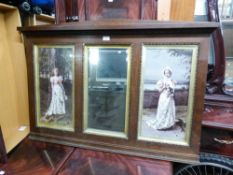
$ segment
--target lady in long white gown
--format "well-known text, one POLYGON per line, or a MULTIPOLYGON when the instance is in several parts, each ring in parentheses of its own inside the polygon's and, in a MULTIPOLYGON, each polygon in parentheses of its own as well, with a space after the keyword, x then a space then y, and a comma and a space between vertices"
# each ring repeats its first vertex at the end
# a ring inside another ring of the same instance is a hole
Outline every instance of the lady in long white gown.
POLYGON ((64 116, 66 112, 65 105, 65 101, 67 97, 66 97, 64 88, 62 82, 63 82, 63 78, 58 73, 58 68, 54 68, 53 71, 53 76, 50 77, 50 81, 52 92, 52 94, 50 104, 48 109, 45 115, 45 118, 52 115, 53 119, 57 119, 63 117, 65 117, 64 116))
POLYGON ((164 77, 163 79, 158 81, 157 84, 160 94, 158 102, 157 111, 155 118, 151 119, 146 122, 150 127, 159 130, 168 129, 172 128, 175 124, 176 117, 176 113, 174 97, 175 81, 174 82, 171 78, 172 74, 172 70, 168 67, 164 69, 164 77))

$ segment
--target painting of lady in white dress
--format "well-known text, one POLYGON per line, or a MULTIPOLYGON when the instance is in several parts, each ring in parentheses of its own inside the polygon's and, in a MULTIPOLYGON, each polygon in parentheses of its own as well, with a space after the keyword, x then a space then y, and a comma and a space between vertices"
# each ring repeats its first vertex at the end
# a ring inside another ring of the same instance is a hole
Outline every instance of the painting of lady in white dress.
POLYGON ((74 57, 74 46, 49 46, 36 46, 35 49, 35 66, 34 64, 35 69, 36 89, 35 88, 36 96, 36 110, 37 126, 61 130, 73 131, 74 126, 73 125, 73 115, 74 111, 73 106, 73 99, 74 95, 73 91, 73 85, 74 63, 73 65, 74 57))
POLYGON ((170 144, 186 145, 188 144, 191 130, 192 114, 192 108, 193 100, 192 96, 194 89, 195 73, 198 47, 195 45, 149 45, 143 47, 141 83, 140 107, 139 112, 140 119, 138 126, 138 135, 139 139, 170 144))
POLYGON ((176 114, 176 110, 174 96, 175 85, 175 81, 171 79, 172 74, 172 70, 168 67, 166 67, 163 71, 164 76, 162 79, 157 82, 157 86, 159 93, 159 95, 157 109, 156 116, 152 118, 154 119, 148 120, 146 122, 149 127, 159 130, 163 130, 170 129, 175 126, 176 114))

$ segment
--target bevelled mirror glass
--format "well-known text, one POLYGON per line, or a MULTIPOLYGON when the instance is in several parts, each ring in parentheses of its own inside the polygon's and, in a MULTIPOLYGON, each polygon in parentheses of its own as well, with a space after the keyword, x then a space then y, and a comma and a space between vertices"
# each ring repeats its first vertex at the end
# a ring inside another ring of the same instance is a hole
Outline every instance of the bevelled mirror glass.
POLYGON ((218 0, 219 14, 221 22, 221 27, 223 35, 224 40, 225 54, 225 58, 226 62, 225 67, 225 76, 223 88, 224 93, 229 95, 233 95, 233 0, 218 0))
POLYGON ((93 134, 97 135, 101 135, 117 137, 127 137, 127 131, 129 98, 129 94, 130 82, 129 84, 130 70, 131 50, 129 46, 90 46, 86 45, 84 51, 85 49, 84 78, 84 132, 93 134))

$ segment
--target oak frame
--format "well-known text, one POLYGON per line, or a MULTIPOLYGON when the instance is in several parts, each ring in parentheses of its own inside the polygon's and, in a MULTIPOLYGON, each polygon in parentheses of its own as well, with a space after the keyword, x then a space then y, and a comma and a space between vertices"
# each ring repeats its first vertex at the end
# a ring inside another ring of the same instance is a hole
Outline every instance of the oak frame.
POLYGON ((203 109, 203 101, 205 89, 205 76, 207 72, 207 65, 209 38, 211 33, 218 27, 218 23, 160 23, 152 21, 112 21, 112 23, 103 21, 99 22, 85 22, 73 25, 56 25, 44 27, 32 27, 18 28, 24 33, 26 49, 29 85, 30 93, 29 92, 31 132, 30 138, 40 140, 91 149, 138 156, 189 163, 193 163, 198 161, 201 129, 201 116, 203 109), (140 84, 141 62, 142 46, 144 43, 183 44, 195 44, 199 46, 199 53, 197 63, 197 70, 194 97, 192 132, 189 146, 160 143, 145 142, 137 139, 138 129, 137 124, 139 119, 138 116, 139 104, 140 84), (85 44, 92 45, 130 45, 132 52, 130 86, 130 94, 129 117, 127 138, 118 138, 95 135, 88 133, 84 133, 83 118, 83 91, 84 73, 83 66, 84 62, 83 55, 85 44), (45 44, 74 44, 75 46, 75 99, 75 132, 70 132, 60 131, 36 127, 34 120, 35 113, 34 102, 34 92, 33 88, 34 84, 32 63, 33 58, 32 49, 35 44, 45 44), (110 36, 110 41, 103 41, 103 36, 110 36))

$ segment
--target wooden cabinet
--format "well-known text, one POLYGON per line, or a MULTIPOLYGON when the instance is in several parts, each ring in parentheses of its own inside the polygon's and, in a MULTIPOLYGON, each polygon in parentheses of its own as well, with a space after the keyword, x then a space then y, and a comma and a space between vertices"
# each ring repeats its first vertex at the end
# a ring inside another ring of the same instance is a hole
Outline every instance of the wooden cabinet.
POLYGON ((202 133, 202 138, 201 147, 203 152, 212 153, 213 153, 226 156, 230 158, 232 158, 233 156, 233 148, 232 150, 233 144, 233 131, 231 131, 223 129, 219 129, 208 127, 204 127, 202 133))
POLYGON ((149 20, 182 21, 193 21, 194 19, 195 0, 160 0, 162 1, 154 0, 72 0, 68 1, 62 0, 56 0, 55 6, 56 12, 56 24, 67 22, 78 21, 83 21, 88 20, 93 21, 105 19, 105 20, 118 19, 132 19, 149 20))
POLYGON ((84 20, 93 21, 105 19, 142 19, 140 20, 147 19, 157 19, 157 0, 100 0, 76 0, 68 1, 60 0, 56 0, 56 22, 57 24, 65 22, 74 21, 86 21, 84 20))
POLYGON ((195 0, 171 0, 170 18, 171 21, 193 21, 194 19, 195 2, 195 0))
POLYGON ((0 119, 0 123, 6 147, 6 151, 8 152, 14 148, 29 132, 29 120, 28 99, 27 76, 26 61, 25 56, 24 47, 21 35, 17 32, 17 27, 21 25, 19 13, 16 7, 11 6, 0 3, 0 64, 0 80, 1 84, 0 91, 0 112, 1 110, 0 119))
POLYGON ((231 158, 233 157, 233 105, 233 101, 231 96, 222 95, 218 95, 214 94, 216 95, 207 95, 206 98, 206 103, 205 110, 203 114, 203 120, 202 122, 203 128, 201 146, 201 150, 204 152, 214 153, 217 154, 227 156, 231 158))
POLYGON ((55 18, 51 16, 43 14, 39 15, 34 14, 32 15, 28 15, 28 16, 24 18, 24 26, 28 26, 41 25, 48 25, 55 24, 55 18))
MULTIPOLYGON (((207 94, 205 98, 205 110, 203 114, 202 123, 203 128, 201 146, 201 151, 204 152, 217 154, 220 160, 222 156, 228 156, 231 160, 233 156, 233 110, 232 112, 233 104, 233 99, 231 95, 232 91, 232 84, 231 69, 228 68, 231 66, 231 60, 228 61, 227 57, 225 59, 225 55, 229 56, 229 52, 223 52, 228 49, 229 43, 225 39, 230 39, 229 31, 230 27, 226 23, 222 23, 221 27, 216 30, 212 37, 213 39, 213 46, 215 54, 215 60, 214 65, 210 66, 208 79, 207 86, 207 94), (222 29, 227 29, 225 33, 220 30, 222 29), (225 35, 223 39, 222 33, 225 35), (228 82, 228 84, 225 83, 228 82)), ((230 1, 227 2, 223 1, 223 2, 216 0, 207 0, 208 14, 208 19, 211 21, 223 21, 219 18, 221 18, 223 14, 218 14, 223 12, 220 8, 222 9, 221 4, 224 3, 229 3, 230 1)), ((224 165, 224 161, 220 161, 217 163, 224 165)))

